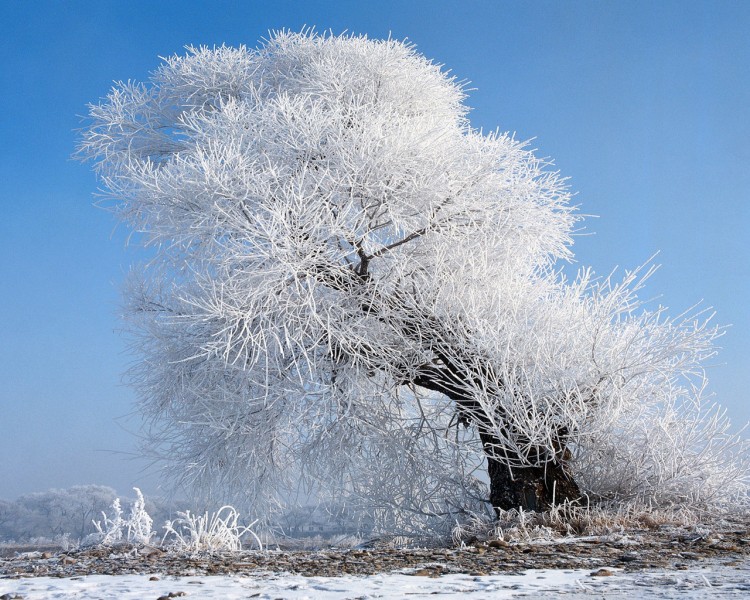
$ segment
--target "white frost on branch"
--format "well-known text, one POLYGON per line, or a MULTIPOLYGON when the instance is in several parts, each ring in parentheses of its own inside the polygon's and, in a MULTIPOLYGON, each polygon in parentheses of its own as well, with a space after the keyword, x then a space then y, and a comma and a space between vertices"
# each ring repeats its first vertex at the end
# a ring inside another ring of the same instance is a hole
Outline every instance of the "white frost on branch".
POLYGON ((259 48, 190 48, 187 55, 168 58, 147 84, 121 83, 92 112, 79 154, 93 160, 117 214, 153 247, 154 259, 129 282, 127 313, 141 360, 132 373, 155 452, 180 466, 183 479, 201 489, 233 491, 266 515, 294 494, 322 490, 369 509, 383 528, 452 526, 458 516, 484 504, 484 451, 475 425, 481 421, 492 435, 492 452, 512 468, 546 464, 568 451, 572 474, 590 496, 639 498, 655 502, 691 501, 724 502, 746 494, 745 447, 719 411, 706 407, 703 364, 720 332, 702 312, 670 319, 662 309, 646 311, 637 295, 652 269, 626 274, 622 281, 596 279, 585 269, 575 282, 565 281, 555 264, 571 258, 571 236, 576 220, 565 181, 523 143, 504 133, 484 134, 470 127, 462 86, 407 43, 280 32, 259 48))

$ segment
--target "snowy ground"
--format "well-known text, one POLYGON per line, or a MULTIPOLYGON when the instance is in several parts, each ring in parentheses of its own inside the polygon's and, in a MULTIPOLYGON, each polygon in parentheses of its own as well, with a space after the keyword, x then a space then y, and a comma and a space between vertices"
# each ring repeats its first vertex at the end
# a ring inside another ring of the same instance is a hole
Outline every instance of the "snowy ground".
POLYGON ((683 598, 750 597, 750 560, 731 565, 705 564, 700 568, 680 571, 624 572, 613 568, 608 576, 594 576, 590 570, 556 570, 532 569, 516 575, 510 574, 475 577, 467 575, 447 575, 435 578, 396 573, 359 577, 306 577, 294 575, 266 575, 255 577, 213 576, 162 577, 155 581, 151 575, 96 575, 68 578, 44 577, 0 580, 0 597, 18 597, 28 600, 53 599, 57 598, 139 600, 182 596, 202 599, 245 599, 250 598, 303 600, 402 598, 439 598, 462 599, 469 593, 477 598, 550 597, 583 598, 683 598))

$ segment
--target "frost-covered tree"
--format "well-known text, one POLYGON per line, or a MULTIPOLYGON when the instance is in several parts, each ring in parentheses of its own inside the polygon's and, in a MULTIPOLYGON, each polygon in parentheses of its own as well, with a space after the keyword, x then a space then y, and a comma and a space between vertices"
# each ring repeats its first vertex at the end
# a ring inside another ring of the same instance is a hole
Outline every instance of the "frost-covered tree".
POLYGON ((393 529, 483 506, 536 509, 582 496, 721 501, 742 490, 744 470, 727 456, 737 444, 720 412, 705 405, 702 364, 719 332, 699 316, 667 317, 661 309, 646 311, 636 296, 649 271, 626 274, 622 282, 595 278, 586 270, 572 283, 561 276, 558 262, 571 258, 571 234, 577 220, 564 181, 521 142, 506 134, 484 134, 470 127, 462 86, 404 42, 281 32, 258 48, 191 48, 186 56, 167 58, 148 84, 119 83, 102 103, 92 106, 79 153, 93 161, 118 215, 153 248, 153 258, 129 283, 127 310, 141 361, 132 373, 154 449, 180 466, 184 479, 197 485, 236 490, 264 508, 298 488, 335 492, 370 509, 377 522, 393 529))

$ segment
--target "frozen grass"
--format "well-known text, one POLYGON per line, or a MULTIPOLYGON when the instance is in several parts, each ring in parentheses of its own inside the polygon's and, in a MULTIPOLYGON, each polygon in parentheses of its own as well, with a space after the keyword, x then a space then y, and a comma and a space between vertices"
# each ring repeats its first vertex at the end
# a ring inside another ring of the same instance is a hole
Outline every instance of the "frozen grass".
POLYGON ((259 537, 253 532, 252 528, 258 521, 253 521, 250 525, 244 526, 239 524, 239 512, 231 506, 224 506, 217 511, 212 513, 206 512, 202 515, 191 514, 190 511, 178 512, 179 518, 166 522, 164 528, 166 532, 162 541, 162 546, 180 551, 196 552, 205 551, 238 551, 242 549, 242 537, 248 534, 253 538, 259 550, 263 550, 263 545, 259 537))
POLYGON ((732 523, 733 516, 744 523, 748 515, 738 513, 732 516, 721 513, 711 513, 681 506, 657 508, 635 503, 585 507, 565 503, 553 506, 551 510, 541 513, 519 510, 501 511, 496 521, 479 514, 463 523, 457 523, 452 532, 452 543, 459 545, 477 541, 532 542, 538 540, 551 540, 566 537, 574 538, 592 536, 625 535, 629 532, 643 530, 655 530, 669 527, 707 532, 726 527, 732 523))
POLYGON ((146 545, 150 543, 155 534, 152 528, 153 521, 145 508, 145 500, 140 488, 134 488, 136 497, 128 517, 124 518, 119 497, 115 499, 112 506, 112 516, 102 513, 103 521, 93 521, 98 532, 89 537, 87 542, 106 546, 122 543, 146 545))
MULTIPOLYGON (((160 543, 163 548, 184 552, 219 551, 240 551, 243 545, 242 538, 247 535, 253 539, 258 549, 263 550, 263 543, 251 528, 258 522, 255 521, 246 526, 240 525, 240 514, 234 507, 226 505, 215 512, 205 512, 201 515, 194 514, 189 511, 177 512, 178 518, 166 522, 163 528, 165 532, 160 543)), ((84 541, 85 545, 111 546, 120 544, 135 545, 150 545, 157 534, 152 527, 153 521, 145 509, 145 500, 139 488, 134 488, 137 496, 126 519, 123 515, 120 499, 116 498, 113 503, 111 516, 102 512, 103 520, 94 522, 97 533, 90 536, 84 541)))

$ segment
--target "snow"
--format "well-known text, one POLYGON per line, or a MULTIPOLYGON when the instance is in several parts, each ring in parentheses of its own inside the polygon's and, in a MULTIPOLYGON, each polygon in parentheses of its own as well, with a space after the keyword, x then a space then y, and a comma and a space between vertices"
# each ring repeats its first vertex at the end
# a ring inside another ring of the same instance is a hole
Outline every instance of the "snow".
POLYGON ((565 570, 533 569, 518 573, 486 576, 448 575, 435 578, 416 576, 403 572, 369 576, 317 577, 263 574, 256 576, 200 576, 164 577, 152 582, 151 575, 96 575, 68 578, 39 577, 0 581, 0 594, 17 594, 25 600, 37 600, 58 598, 139 600, 164 596, 208 599, 217 598, 229 600, 252 598, 267 599, 314 600, 389 598, 429 598, 463 599, 466 594, 475 594, 476 598, 553 597, 580 598, 606 595, 607 599, 640 597, 663 598, 680 598, 747 597, 750 593, 750 559, 734 564, 704 563, 702 567, 681 571, 659 571, 627 573, 617 569, 610 569, 612 576, 593 576, 590 570, 565 570))

